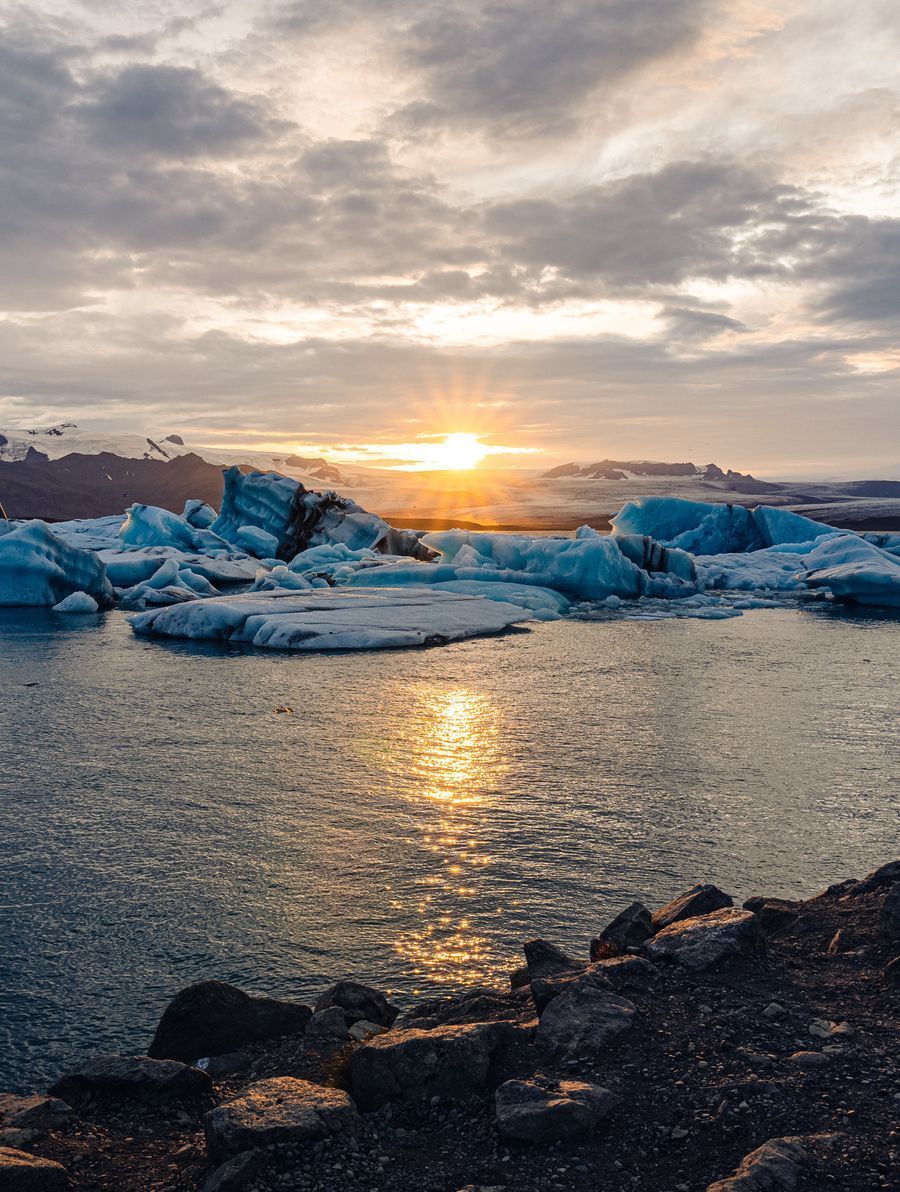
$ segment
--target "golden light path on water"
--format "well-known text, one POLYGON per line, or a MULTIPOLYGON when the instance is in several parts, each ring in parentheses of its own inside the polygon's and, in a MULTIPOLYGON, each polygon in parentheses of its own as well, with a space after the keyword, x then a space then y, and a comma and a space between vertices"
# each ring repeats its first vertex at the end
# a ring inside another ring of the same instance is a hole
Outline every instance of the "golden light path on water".
MULTIPOLYGON (((395 951, 405 962, 411 975, 427 978, 427 982, 457 986, 485 982, 502 970, 487 938, 478 932, 464 905, 480 893, 479 874, 492 860, 485 848, 485 824, 490 815, 490 791, 499 787, 506 768, 501 710, 488 696, 462 687, 447 687, 425 682, 409 691, 409 714, 415 744, 402 790, 411 807, 418 838, 408 842, 420 846, 431 863, 414 879, 419 892, 416 908, 420 926, 403 931, 394 942, 395 951)), ((504 908, 497 906, 492 913, 501 914, 504 908)), ((403 910, 401 902, 394 903, 398 912, 403 910)))

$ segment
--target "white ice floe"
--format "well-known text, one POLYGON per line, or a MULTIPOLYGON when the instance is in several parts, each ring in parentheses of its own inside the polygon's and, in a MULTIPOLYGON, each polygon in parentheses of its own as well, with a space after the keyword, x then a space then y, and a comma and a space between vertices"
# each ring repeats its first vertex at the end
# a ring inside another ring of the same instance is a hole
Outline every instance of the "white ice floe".
POLYGON ((72 593, 57 604, 53 606, 53 611, 57 613, 82 615, 96 613, 99 609, 98 603, 93 597, 82 591, 77 591, 72 593))
POLYGON ((436 644, 497 632, 529 619, 529 613, 520 606, 451 592, 439 592, 426 588, 409 588, 399 592, 385 589, 344 589, 303 592, 276 591, 215 598, 141 613, 129 618, 135 633, 157 637, 236 642, 280 650, 340 650, 408 647, 436 644))
POLYGON ((900 607, 900 558, 853 534, 848 533, 821 538, 806 559, 805 583, 813 588, 826 588, 838 599, 853 603, 884 607, 900 607))
POLYGON ((19 523, 0 521, 0 606, 54 606, 76 591, 86 593, 104 607, 113 603, 113 592, 102 561, 91 551, 72 547, 55 535, 42 520, 19 523))

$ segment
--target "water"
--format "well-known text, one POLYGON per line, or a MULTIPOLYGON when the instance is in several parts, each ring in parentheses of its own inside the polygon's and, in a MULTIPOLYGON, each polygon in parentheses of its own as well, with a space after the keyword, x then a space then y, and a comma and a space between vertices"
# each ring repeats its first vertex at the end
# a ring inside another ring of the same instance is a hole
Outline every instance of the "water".
POLYGON ((270 994, 309 999, 334 978, 352 975, 393 990, 402 999, 499 977, 520 962, 520 942, 541 933, 584 956, 590 936, 634 896, 656 905, 696 880, 713 880, 735 894, 803 895, 894 858, 900 853, 897 710, 900 623, 871 615, 850 616, 819 609, 756 611, 732 621, 563 622, 437 650, 307 657, 150 643, 133 638, 122 615, 76 619, 68 630, 45 611, 0 610, 0 1089, 38 1087, 75 1057, 97 1049, 143 1050, 168 997, 192 980, 215 976, 270 994))

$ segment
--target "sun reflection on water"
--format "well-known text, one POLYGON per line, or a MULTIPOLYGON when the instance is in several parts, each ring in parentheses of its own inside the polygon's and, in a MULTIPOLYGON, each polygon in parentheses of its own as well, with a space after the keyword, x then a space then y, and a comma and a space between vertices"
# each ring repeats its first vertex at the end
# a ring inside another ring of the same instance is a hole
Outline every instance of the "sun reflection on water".
POLYGON ((462 687, 445 688, 427 682, 410 692, 416 745, 404 791, 413 806, 419 843, 431 860, 426 871, 415 877, 421 926, 406 931, 394 942, 395 951, 425 984, 458 986, 489 981, 502 969, 487 936, 479 931, 478 922, 487 913, 497 915, 503 910, 493 904, 487 912, 481 904, 486 896, 478 877, 492 861, 485 847, 486 827, 491 810, 491 790, 498 790, 506 765, 500 709, 489 697, 462 687))

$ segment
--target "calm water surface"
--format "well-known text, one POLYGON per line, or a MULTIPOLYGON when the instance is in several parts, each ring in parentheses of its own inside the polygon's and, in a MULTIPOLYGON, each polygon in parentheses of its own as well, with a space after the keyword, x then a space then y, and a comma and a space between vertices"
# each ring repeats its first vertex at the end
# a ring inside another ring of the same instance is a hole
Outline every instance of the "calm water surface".
POLYGON ((261 992, 306 999, 339 976, 354 975, 409 998, 498 977, 520 962, 520 941, 541 933, 584 955, 589 937, 630 898, 659 903, 696 880, 713 880, 741 898, 758 892, 797 897, 896 857, 900 849, 900 749, 897 732, 900 622, 875 616, 847 616, 821 609, 753 612, 731 621, 563 622, 433 650, 306 657, 140 642, 120 614, 78 619, 66 630, 46 611, 0 610, 0 1088, 34 1087, 87 1050, 143 1050, 168 997, 191 981, 214 975, 261 992))

